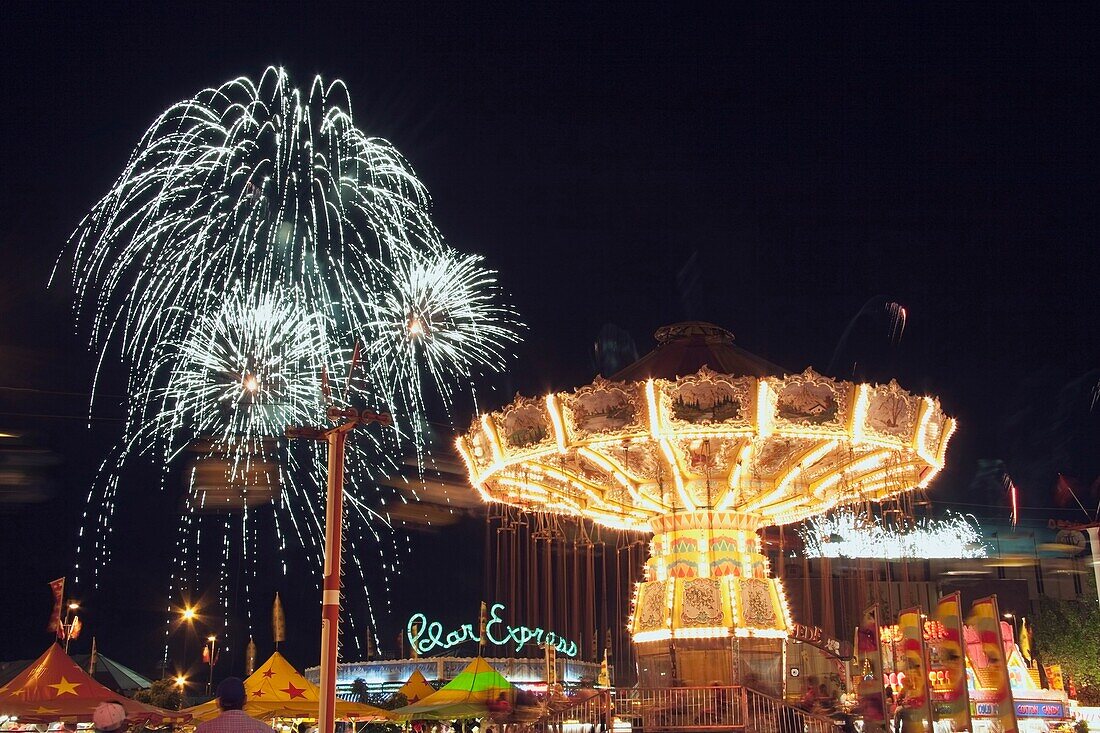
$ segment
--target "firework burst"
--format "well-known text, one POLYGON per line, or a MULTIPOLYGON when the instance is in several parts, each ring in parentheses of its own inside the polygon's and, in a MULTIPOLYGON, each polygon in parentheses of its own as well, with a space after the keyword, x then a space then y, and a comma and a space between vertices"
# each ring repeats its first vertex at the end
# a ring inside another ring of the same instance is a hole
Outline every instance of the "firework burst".
MULTIPOLYGON (((166 109, 145 132, 115 183, 78 226, 70 243, 77 316, 89 324, 90 344, 103 364, 119 355, 127 366, 127 418, 118 449, 107 462, 89 501, 98 507, 96 525, 106 527, 118 497, 120 471, 134 455, 152 456, 166 474, 175 457, 198 441, 225 466, 226 483, 257 492, 257 481, 278 494, 274 521, 319 557, 324 460, 315 448, 290 451, 280 436, 288 423, 316 423, 323 417, 324 375, 345 376, 353 365, 350 344, 360 340, 367 357, 357 361, 365 377, 329 394, 331 401, 391 409, 409 427, 424 423, 422 385, 429 385, 447 401, 479 371, 499 369, 520 325, 508 308, 497 304, 496 276, 476 257, 457 253, 446 244, 430 217, 430 197, 405 158, 387 141, 367 136, 355 125, 346 86, 315 79, 304 95, 282 69, 268 68, 257 82, 241 77, 166 109), (264 480, 252 479, 254 466, 264 466, 264 480)), ((380 542, 385 527, 368 495, 399 434, 417 440, 419 429, 349 443, 347 498, 363 523, 362 537, 380 542)), ((187 510, 202 510, 199 473, 191 471, 187 510)), ((184 555, 195 524, 187 511, 181 523, 180 553, 184 555)), ((97 567, 110 550, 98 536, 86 566, 97 567)), ((175 593, 191 571, 185 561, 172 584, 175 593)), ((239 537, 246 547, 256 536, 243 521, 239 537)), ((245 517, 257 511, 246 497, 242 504, 245 517)))

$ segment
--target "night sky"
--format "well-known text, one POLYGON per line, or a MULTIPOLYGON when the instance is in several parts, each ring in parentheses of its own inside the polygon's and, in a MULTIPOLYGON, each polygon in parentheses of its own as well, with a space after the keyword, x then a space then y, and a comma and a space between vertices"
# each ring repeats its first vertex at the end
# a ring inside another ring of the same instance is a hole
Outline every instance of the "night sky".
MULTIPOLYGON (((347 82, 358 126, 397 145, 432 192, 437 225, 458 249, 484 254, 529 328, 506 377, 482 397, 485 404, 585 383, 594 375, 593 342, 607 322, 627 330, 645 354, 657 326, 691 317, 729 327, 741 346, 793 369, 826 368, 851 319, 875 296, 905 305, 909 321, 895 347, 880 306, 857 322, 833 372, 879 380, 895 376, 909 390, 937 395, 961 424, 932 496, 972 503, 983 517, 1003 514, 996 492, 974 480, 979 468, 1004 460, 1030 507, 1048 506, 1058 470, 1089 483, 1100 474, 1099 413, 1088 400, 1100 374, 1098 259, 1098 18, 1086 3, 764 4, 710 12, 647 4, 294 4, 8 3, 0 29, 4 57, 0 237, 0 430, 20 433, 22 448, 34 449, 40 482, 0 500, 0 660, 34 656, 46 648, 47 581, 69 572, 88 483, 119 430, 121 368, 110 364, 91 430, 85 418, 95 364, 71 312, 73 293, 64 281, 46 289, 50 270, 79 219, 110 186, 142 132, 163 108, 206 87, 282 64, 303 87, 315 73, 347 82)), ((159 492, 153 468, 124 476, 126 502, 116 518, 116 568, 85 602, 101 649, 147 673, 158 656, 166 569, 172 554, 175 500, 159 492)), ((394 618, 382 620, 387 637, 402 623, 408 600, 429 591, 465 614, 479 591, 452 574, 437 578, 440 553, 453 552, 479 569, 477 521, 432 535, 415 536, 408 566, 419 589, 397 588, 394 618)), ((317 625, 310 580, 290 613, 298 665, 315 664, 317 625)))

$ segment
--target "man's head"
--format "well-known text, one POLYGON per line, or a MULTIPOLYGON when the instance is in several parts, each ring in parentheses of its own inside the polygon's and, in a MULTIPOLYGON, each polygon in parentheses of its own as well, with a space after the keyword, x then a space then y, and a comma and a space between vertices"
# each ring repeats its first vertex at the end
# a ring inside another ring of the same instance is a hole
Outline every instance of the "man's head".
POLYGON ((242 709, 245 701, 245 689, 242 680, 236 677, 227 677, 220 682, 217 688, 217 698, 219 707, 223 710, 237 710, 242 709))
POLYGON ((95 729, 102 733, 113 733, 121 730, 125 722, 126 712, 122 704, 114 701, 106 701, 101 703, 94 709, 92 721, 95 729))

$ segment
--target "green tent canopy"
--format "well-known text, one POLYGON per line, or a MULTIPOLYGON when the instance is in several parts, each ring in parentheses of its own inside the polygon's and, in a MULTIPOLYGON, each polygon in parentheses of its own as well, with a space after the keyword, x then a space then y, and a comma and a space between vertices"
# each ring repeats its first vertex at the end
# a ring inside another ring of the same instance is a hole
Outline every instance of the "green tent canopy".
POLYGON ((482 658, 478 656, 462 672, 441 689, 413 704, 391 711, 392 716, 399 720, 451 720, 486 717, 490 714, 490 704, 503 698, 510 708, 515 699, 515 687, 482 658))

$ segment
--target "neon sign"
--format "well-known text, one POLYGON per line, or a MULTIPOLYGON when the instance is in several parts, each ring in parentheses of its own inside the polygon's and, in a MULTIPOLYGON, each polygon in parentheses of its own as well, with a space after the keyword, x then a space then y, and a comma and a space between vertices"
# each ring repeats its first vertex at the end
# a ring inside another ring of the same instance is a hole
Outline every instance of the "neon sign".
MULTIPOLYGON (((578 643, 556 633, 539 628, 506 625, 500 615, 505 606, 499 602, 491 606, 485 628, 487 642, 496 646, 505 646, 514 643, 517 652, 528 643, 553 646, 559 654, 575 658, 578 651, 578 643)), ((481 638, 473 624, 465 624, 445 634, 441 621, 428 621, 424 613, 416 613, 409 618, 406 630, 406 635, 412 647, 419 654, 427 654, 437 649, 447 650, 465 642, 480 642, 481 638)))

